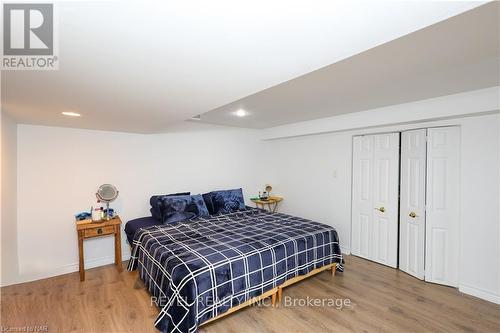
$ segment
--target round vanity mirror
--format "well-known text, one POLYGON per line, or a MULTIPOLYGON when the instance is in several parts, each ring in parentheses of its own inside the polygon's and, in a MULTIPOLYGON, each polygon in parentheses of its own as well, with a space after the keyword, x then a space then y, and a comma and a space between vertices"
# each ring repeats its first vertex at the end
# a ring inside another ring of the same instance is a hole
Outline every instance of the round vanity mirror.
POLYGON ((109 203, 113 201, 117 198, 119 192, 115 186, 111 184, 104 184, 100 186, 99 187, 96 193, 96 197, 102 202, 106 203, 106 212, 105 219, 108 220, 110 219, 109 208, 109 203))

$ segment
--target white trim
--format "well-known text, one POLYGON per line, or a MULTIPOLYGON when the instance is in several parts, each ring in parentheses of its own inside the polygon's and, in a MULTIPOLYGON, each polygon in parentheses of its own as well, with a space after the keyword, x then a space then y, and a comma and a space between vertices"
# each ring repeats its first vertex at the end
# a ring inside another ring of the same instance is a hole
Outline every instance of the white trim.
POLYGON ((490 291, 485 290, 481 288, 475 287, 469 285, 463 284, 459 284, 459 291, 465 294, 471 295, 497 304, 500 304, 500 295, 494 293, 490 291))
MULTIPOLYGON (((5 285, 1 285, 1 287, 35 281, 48 278, 54 277, 79 271, 79 266, 78 262, 76 263, 69 264, 56 268, 55 268, 50 271, 37 274, 30 274, 26 276, 21 276, 15 281, 11 281, 5 285)), ((108 265, 114 263, 114 255, 109 256, 101 257, 98 258, 85 260, 85 269, 88 269, 108 265)), ((130 259, 130 254, 125 252, 122 256, 122 261, 126 261, 130 259)))
POLYGON ((351 249, 347 247, 345 247, 341 245, 340 246, 340 247, 342 254, 346 255, 350 255, 351 253, 351 249))

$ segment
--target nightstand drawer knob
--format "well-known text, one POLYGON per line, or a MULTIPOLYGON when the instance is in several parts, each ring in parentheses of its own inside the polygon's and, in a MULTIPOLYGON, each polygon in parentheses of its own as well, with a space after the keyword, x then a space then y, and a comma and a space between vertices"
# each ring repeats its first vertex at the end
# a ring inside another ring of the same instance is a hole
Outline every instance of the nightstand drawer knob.
POLYGON ((102 228, 98 228, 97 231, 98 234, 102 234, 103 230, 102 232, 102 228))

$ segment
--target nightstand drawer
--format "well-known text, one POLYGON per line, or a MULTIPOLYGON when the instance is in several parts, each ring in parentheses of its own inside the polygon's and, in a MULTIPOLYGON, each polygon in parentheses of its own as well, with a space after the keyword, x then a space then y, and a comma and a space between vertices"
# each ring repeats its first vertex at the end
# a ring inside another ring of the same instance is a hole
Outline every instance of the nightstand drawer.
POLYGON ((115 227, 113 226, 105 226, 103 227, 96 228, 90 229, 86 229, 84 232, 84 236, 85 238, 99 236, 103 235, 112 234, 114 233, 115 227))

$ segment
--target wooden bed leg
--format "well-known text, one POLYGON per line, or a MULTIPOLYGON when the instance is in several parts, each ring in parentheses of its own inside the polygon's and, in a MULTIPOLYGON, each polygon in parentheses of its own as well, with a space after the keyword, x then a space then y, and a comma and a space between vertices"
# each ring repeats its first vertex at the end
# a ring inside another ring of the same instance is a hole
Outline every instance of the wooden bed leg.
POLYGON ((332 268, 331 269, 332 276, 335 276, 336 270, 336 264, 333 264, 332 268))
POLYGON ((276 301, 277 293, 273 293, 271 297, 271 301, 272 307, 276 307, 276 301))
POLYGON ((282 292, 283 288, 282 287, 278 287, 277 298, 277 302, 278 306, 281 306, 282 302, 282 292))

